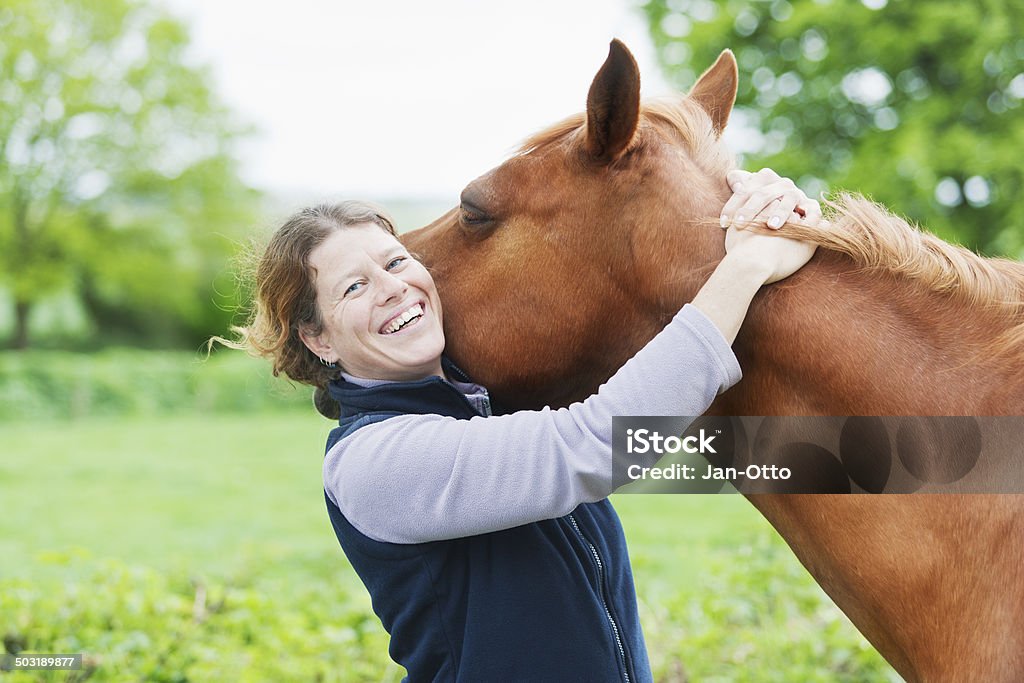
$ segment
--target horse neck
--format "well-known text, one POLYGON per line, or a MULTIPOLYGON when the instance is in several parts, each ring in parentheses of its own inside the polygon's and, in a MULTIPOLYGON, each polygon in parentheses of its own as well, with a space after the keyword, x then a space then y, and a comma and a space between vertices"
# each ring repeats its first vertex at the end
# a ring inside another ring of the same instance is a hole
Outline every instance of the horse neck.
POLYGON ((745 378, 714 405, 713 413, 740 415, 827 414, 836 415, 960 415, 1021 414, 1024 410, 1024 394, 1019 365, 992 357, 985 349, 1002 329, 993 314, 974 309, 912 283, 881 274, 858 271, 842 256, 826 251, 790 279, 762 291, 755 299, 735 346, 745 378))

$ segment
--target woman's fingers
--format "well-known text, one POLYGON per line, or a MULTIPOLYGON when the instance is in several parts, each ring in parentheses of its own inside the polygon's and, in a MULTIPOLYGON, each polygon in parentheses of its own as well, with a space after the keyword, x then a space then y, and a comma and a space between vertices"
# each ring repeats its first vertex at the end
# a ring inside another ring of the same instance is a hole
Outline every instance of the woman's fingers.
POLYGON ((820 220, 822 215, 821 207, 819 202, 812 199, 806 198, 796 204, 796 212, 803 217, 820 220))
POLYGON ((737 169, 730 171, 725 178, 734 192, 722 209, 720 223, 723 228, 733 226, 740 229, 756 225, 777 229, 790 220, 793 215, 799 218, 811 218, 815 224, 821 217, 821 209, 818 202, 807 197, 790 179, 781 177, 771 169, 765 168, 753 174, 737 169))
POLYGON ((744 184, 752 178, 754 174, 740 169, 735 169, 727 172, 727 183, 734 193, 739 192, 743 189, 744 184))
POLYGON ((761 216, 754 218, 755 222, 762 218, 769 228, 777 229, 787 222, 793 222, 795 216, 799 223, 805 225, 817 224, 822 216, 820 204, 816 201, 808 198, 799 189, 794 187, 792 191, 788 192, 774 202, 762 212, 761 216), (810 221, 803 221, 806 217, 810 221))
MULTIPOLYGON (((763 168, 755 174, 736 169, 727 173, 727 180, 733 193, 722 210, 720 224, 724 228, 734 225, 742 227, 757 216, 777 198, 781 198, 792 189, 798 192, 791 180, 781 177, 771 169, 763 168)), ((781 211, 780 218, 788 216, 789 211, 781 211)), ((763 220, 766 224, 770 216, 766 215, 763 220)), ((803 198, 804 194, 800 193, 799 197, 803 198)))
POLYGON ((796 209, 800 198, 791 193, 788 193, 776 199, 763 209, 762 212, 752 219, 756 222, 764 222, 769 228, 776 229, 780 228, 790 217, 796 209))
MULTIPOLYGON (((748 192, 748 185, 744 185, 744 190, 733 195, 735 209, 727 204, 722 213, 729 216, 728 225, 733 225, 739 228, 748 227, 752 224, 762 224, 769 225, 769 220, 774 214, 765 210, 778 200, 780 204, 776 207, 780 221, 788 216, 799 202, 807 197, 788 179, 780 179, 748 192)), ((782 223, 769 226, 775 228, 780 227, 782 223)))
POLYGON ((830 222, 824 219, 820 211, 809 211, 804 216, 794 211, 790 216, 787 223, 802 226, 814 228, 823 228, 828 229, 830 222))
POLYGON ((720 222, 721 228, 727 228, 731 223, 736 211, 748 198, 750 190, 755 188, 756 182, 751 182, 754 178, 754 174, 738 169, 734 169, 727 174, 727 182, 733 193, 722 209, 720 222))

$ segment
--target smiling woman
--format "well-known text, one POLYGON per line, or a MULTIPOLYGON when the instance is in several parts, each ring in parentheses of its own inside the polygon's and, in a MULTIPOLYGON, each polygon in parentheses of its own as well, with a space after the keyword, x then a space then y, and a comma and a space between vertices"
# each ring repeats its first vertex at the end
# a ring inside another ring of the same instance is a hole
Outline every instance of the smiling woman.
POLYGON ((328 365, 340 365, 353 377, 398 381, 443 375, 440 359, 444 343, 438 294, 429 273, 392 234, 371 223, 363 223, 333 233, 309 254, 309 268, 313 276, 322 319, 318 334, 312 327, 300 328, 299 335, 304 344, 328 365))

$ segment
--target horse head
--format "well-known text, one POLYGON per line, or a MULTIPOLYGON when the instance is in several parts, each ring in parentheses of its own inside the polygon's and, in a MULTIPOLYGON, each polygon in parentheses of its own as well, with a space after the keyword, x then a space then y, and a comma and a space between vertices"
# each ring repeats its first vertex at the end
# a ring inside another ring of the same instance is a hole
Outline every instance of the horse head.
POLYGON ((725 250, 717 215, 730 193, 724 176, 734 163, 720 139, 735 100, 738 73, 732 52, 724 51, 684 98, 640 104, 638 66, 627 48, 616 39, 590 87, 584 114, 575 115, 529 138, 510 159, 469 183, 462 193, 459 206, 426 227, 403 236, 405 242, 430 268, 443 298, 447 354, 510 408, 566 404, 589 394, 660 329, 695 292, 725 250))

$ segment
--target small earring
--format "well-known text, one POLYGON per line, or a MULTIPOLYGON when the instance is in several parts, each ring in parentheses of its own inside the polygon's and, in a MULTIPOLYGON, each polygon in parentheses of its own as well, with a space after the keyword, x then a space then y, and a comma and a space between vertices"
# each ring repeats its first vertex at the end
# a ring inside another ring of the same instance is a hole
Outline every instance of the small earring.
POLYGON ((337 366, 336 362, 331 361, 331 363, 323 358, 318 356, 320 363, 324 366, 328 368, 336 368, 337 366))

